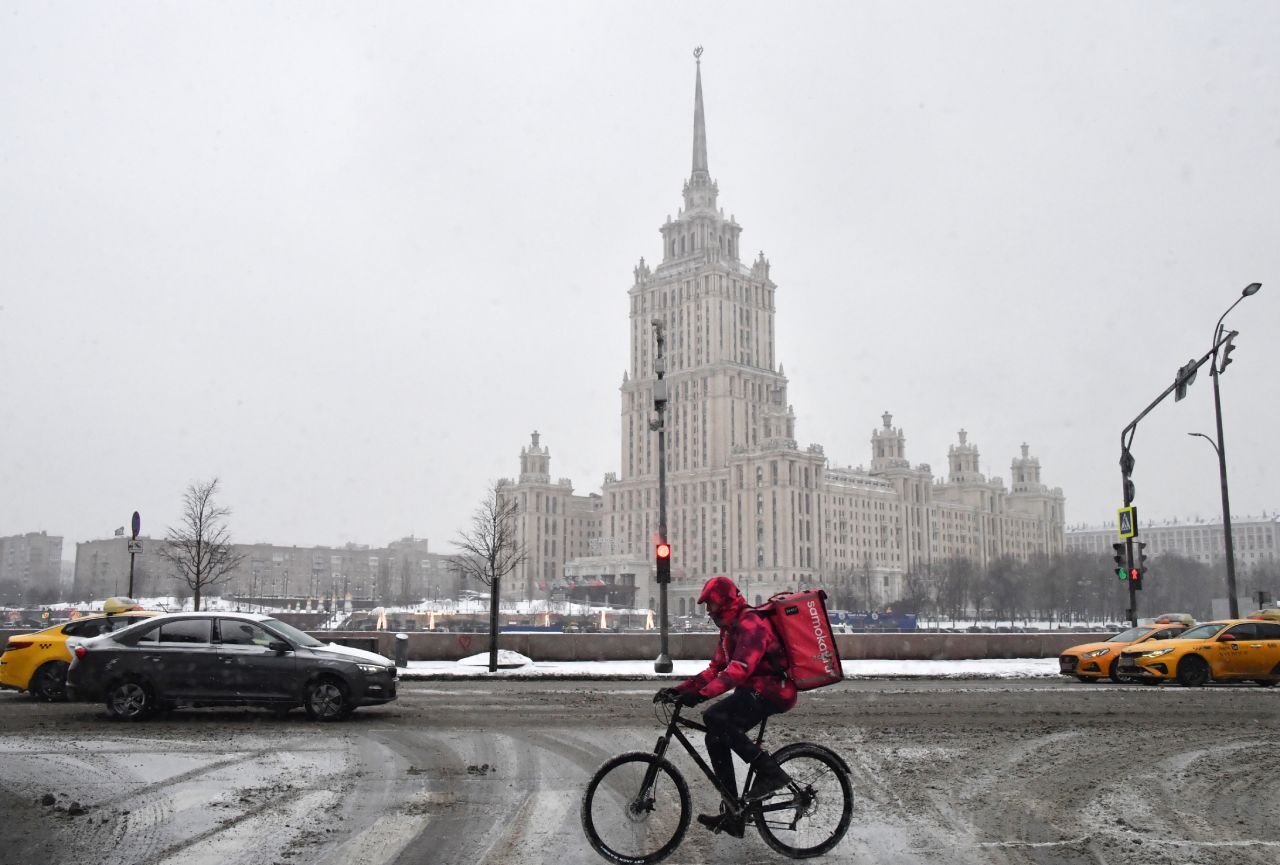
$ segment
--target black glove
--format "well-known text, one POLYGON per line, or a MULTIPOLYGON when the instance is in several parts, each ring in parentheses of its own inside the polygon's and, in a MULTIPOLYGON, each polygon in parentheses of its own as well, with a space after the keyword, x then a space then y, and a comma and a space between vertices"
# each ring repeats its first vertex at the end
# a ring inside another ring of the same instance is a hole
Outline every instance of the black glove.
POLYGON ((695 692, 678 694, 678 705, 692 707, 704 702, 707 698, 695 692))
POLYGON ((673 688, 662 688, 655 693, 653 700, 654 704, 665 703, 671 703, 676 702, 678 696, 673 688))

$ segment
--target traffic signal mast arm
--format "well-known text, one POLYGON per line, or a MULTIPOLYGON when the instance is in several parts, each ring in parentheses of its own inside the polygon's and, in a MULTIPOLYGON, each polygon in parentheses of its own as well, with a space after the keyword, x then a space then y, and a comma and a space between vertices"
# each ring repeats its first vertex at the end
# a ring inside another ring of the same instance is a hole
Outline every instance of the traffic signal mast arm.
POLYGON ((1124 504, 1129 506, 1133 499, 1133 487, 1130 480, 1133 464, 1130 448, 1138 423, 1172 392, 1179 390, 1182 394, 1200 367, 1216 355, 1220 348, 1229 343, 1237 335, 1233 332, 1219 333, 1219 338, 1208 352, 1198 359, 1193 359, 1180 368, 1173 383, 1168 387, 1132 421, 1121 432, 1121 461, 1123 481, 1122 492, 1124 504))
MULTIPOLYGON (((1121 445, 1122 497, 1126 509, 1130 507, 1135 497, 1135 490, 1131 478, 1135 462, 1130 449, 1138 423, 1172 392, 1177 391, 1177 399, 1181 399, 1199 367, 1216 356, 1219 349, 1231 342, 1236 333, 1224 334, 1219 332, 1218 337, 1211 349, 1198 360, 1193 359, 1178 370, 1173 383, 1168 387, 1129 424, 1121 432, 1121 445)), ((1143 574, 1145 570, 1145 556, 1139 546, 1139 561, 1135 567, 1134 540, 1131 534, 1123 543, 1114 545, 1117 576, 1128 584, 1130 606, 1127 612, 1133 625, 1137 625, 1137 608, 1135 591, 1141 588, 1143 574)), ((1135 524, 1134 535, 1138 531, 1135 524)))
POLYGON ((1173 383, 1167 388, 1130 423, 1122 432, 1122 448, 1126 450, 1131 443, 1134 432, 1138 423, 1172 392, 1192 378, 1201 366, 1216 354, 1223 344, 1229 341, 1227 335, 1223 334, 1221 339, 1204 355, 1197 360, 1194 359, 1180 369, 1173 383))

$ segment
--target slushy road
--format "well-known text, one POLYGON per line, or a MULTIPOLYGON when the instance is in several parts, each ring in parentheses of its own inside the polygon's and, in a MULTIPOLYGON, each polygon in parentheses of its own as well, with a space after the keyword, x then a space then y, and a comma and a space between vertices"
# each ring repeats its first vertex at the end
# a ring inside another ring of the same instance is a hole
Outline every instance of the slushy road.
MULTIPOLYGON (((436 864, 451 865, 569 865, 603 862, 584 841, 578 803, 589 776, 604 759, 625 750, 651 749, 660 729, 650 698, 658 682, 506 681, 404 682, 396 704, 360 711, 344 724, 312 724, 298 711, 282 720, 254 710, 185 710, 132 725, 111 722, 99 706, 37 703, 7 691, 0 699, 0 863, 100 863, 104 865, 436 864)), ((1280 851, 1280 690, 1231 685, 1192 689, 1034 680, 992 681, 876 681, 849 682, 803 696, 796 710, 771 723, 767 745, 804 739, 823 742, 840 751, 852 767, 856 799, 854 822, 842 845, 816 862, 1147 865, 1169 863, 1275 863, 1280 851)), ((783 861, 750 830, 743 841, 709 834, 694 824, 671 863, 762 863, 783 861)), ((692 785, 695 808, 714 809, 714 798, 686 755, 673 757, 692 785)))

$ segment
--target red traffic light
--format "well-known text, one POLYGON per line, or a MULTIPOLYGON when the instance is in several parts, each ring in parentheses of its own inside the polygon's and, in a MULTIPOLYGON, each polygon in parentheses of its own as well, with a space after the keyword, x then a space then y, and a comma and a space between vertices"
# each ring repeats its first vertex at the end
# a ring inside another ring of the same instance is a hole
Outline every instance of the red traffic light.
POLYGON ((1132 568, 1129 572, 1129 579, 1135 581, 1139 580, 1140 576, 1139 572, 1137 568, 1132 568))
POLYGON ((656 556, 660 559, 669 559, 671 555, 671 548, 669 544, 661 543, 656 546, 656 556))

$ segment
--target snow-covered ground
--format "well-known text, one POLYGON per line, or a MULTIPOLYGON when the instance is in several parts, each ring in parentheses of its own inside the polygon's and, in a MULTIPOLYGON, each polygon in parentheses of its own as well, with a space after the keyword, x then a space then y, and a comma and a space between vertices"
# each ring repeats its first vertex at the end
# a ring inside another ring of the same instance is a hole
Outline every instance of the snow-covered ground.
MULTIPOLYGON (((487 671, 488 653, 483 653, 456 661, 411 661, 400 672, 400 679, 420 679, 481 676, 485 677, 646 678, 659 679, 689 677, 707 667, 707 661, 674 661, 672 674, 655 673, 653 660, 582 662, 535 662, 524 656, 508 650, 498 650, 498 671, 492 674, 487 671)), ((1034 678, 1059 676, 1057 658, 1040 659, 992 659, 945 661, 883 660, 860 660, 842 662, 846 678, 1034 678)))

